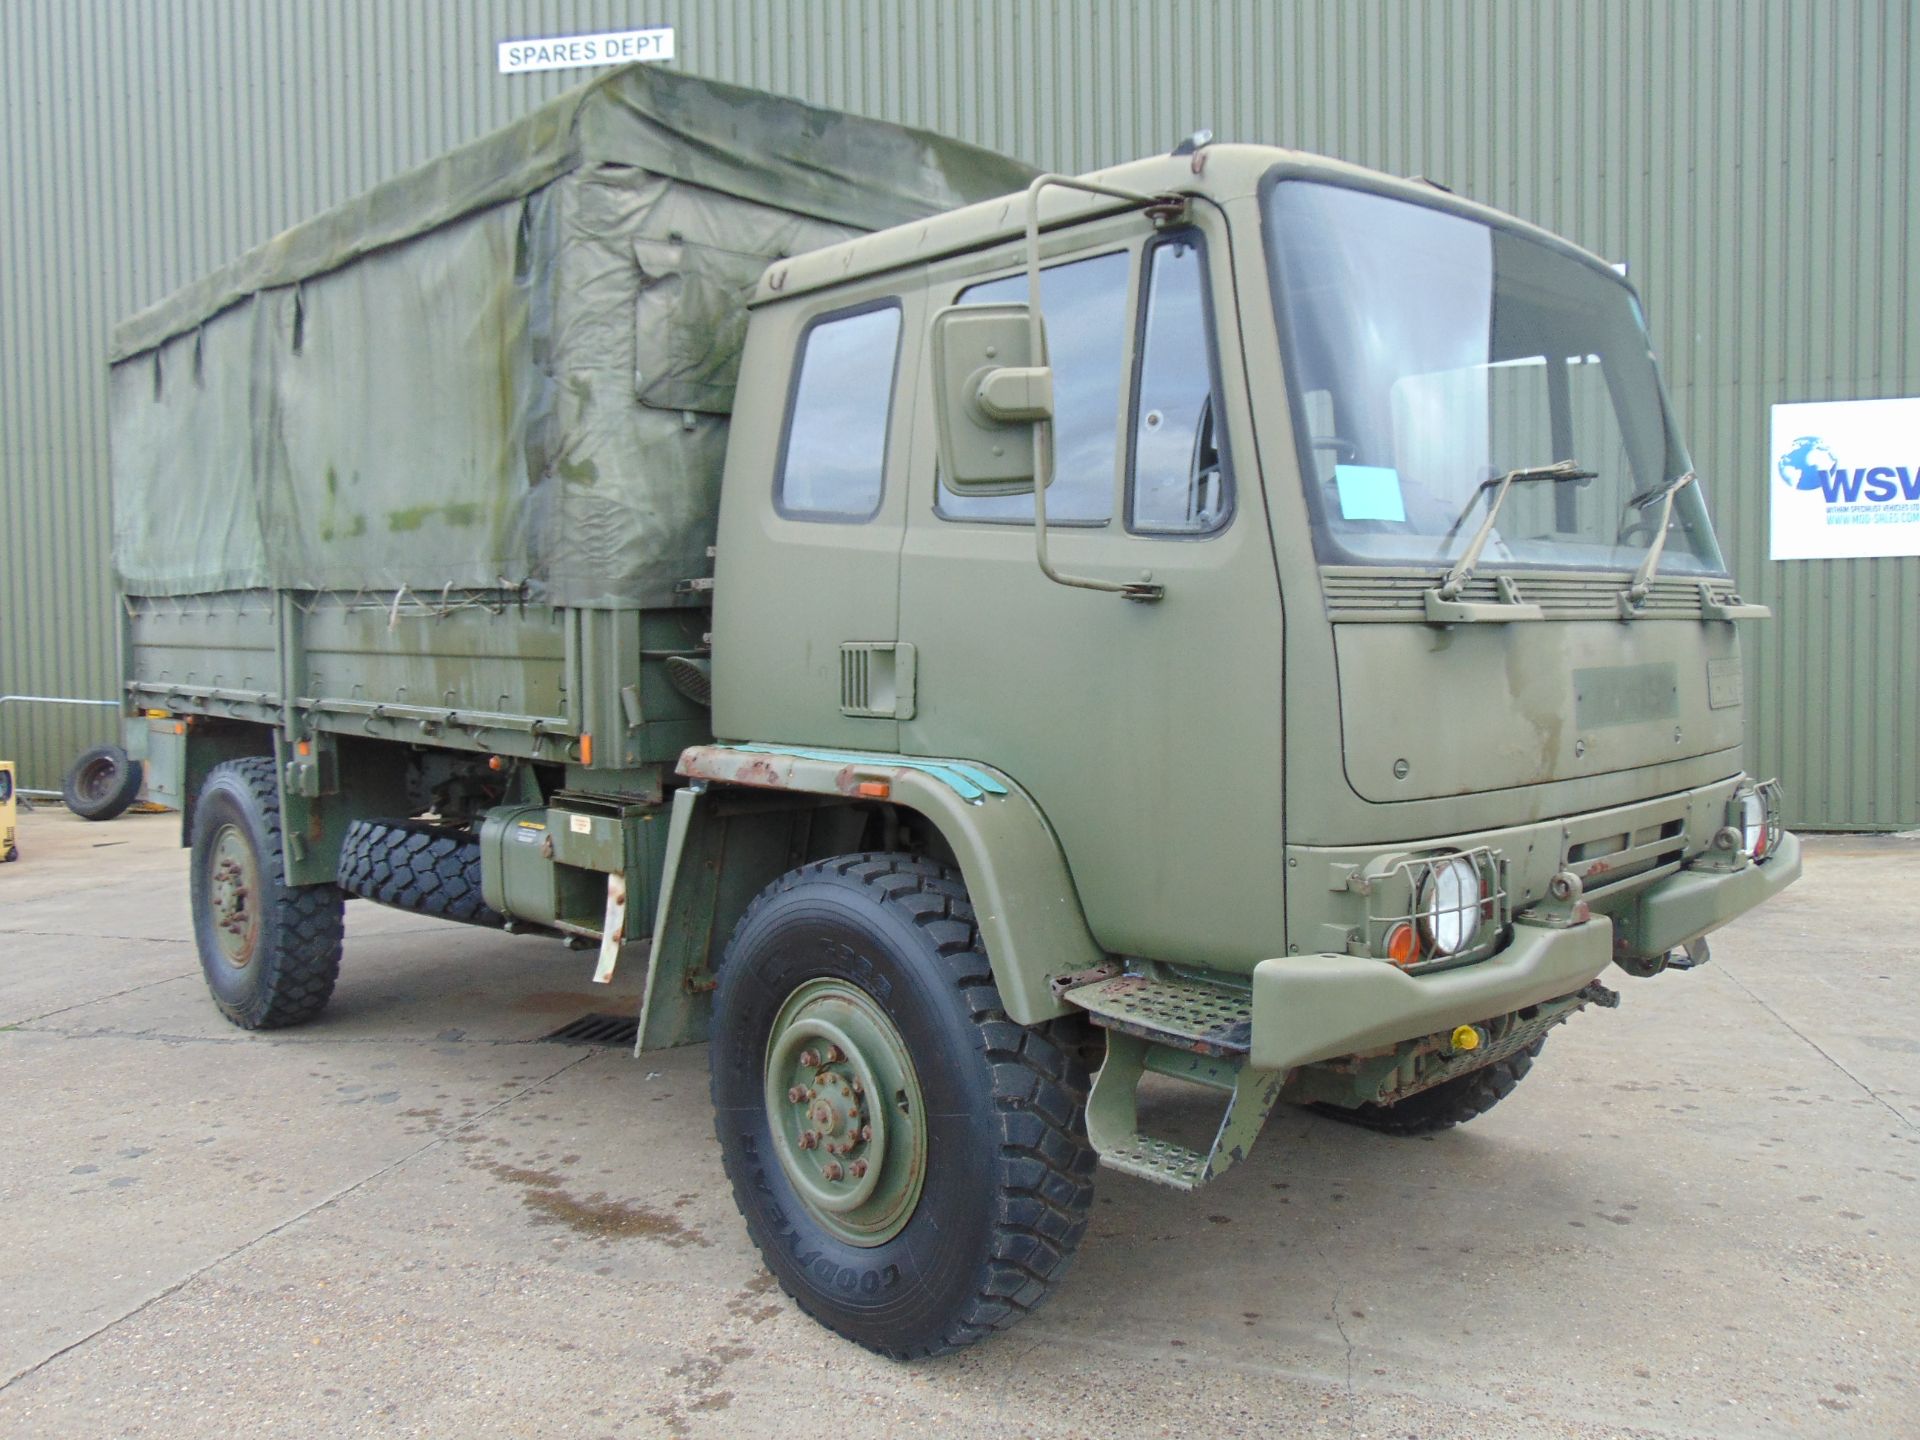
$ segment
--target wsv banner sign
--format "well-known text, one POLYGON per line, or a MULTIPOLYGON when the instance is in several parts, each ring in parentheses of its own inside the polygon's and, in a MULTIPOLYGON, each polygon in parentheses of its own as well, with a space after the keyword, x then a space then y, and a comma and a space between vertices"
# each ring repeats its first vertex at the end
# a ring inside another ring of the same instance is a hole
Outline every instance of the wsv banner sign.
POLYGON ((1920 555, 1920 397, 1782 404, 1771 407, 1771 557, 1775 559, 1841 558, 1920 555))

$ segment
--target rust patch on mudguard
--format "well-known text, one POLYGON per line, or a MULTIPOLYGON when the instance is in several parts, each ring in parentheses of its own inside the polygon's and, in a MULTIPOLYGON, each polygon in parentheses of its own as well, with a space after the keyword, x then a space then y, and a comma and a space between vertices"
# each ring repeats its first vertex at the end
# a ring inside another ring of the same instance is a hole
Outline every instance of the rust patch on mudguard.
POLYGON ((746 755, 721 747, 691 747, 682 754, 677 770, 683 776, 759 788, 790 789, 793 770, 792 762, 777 763, 775 759, 760 755, 746 755))

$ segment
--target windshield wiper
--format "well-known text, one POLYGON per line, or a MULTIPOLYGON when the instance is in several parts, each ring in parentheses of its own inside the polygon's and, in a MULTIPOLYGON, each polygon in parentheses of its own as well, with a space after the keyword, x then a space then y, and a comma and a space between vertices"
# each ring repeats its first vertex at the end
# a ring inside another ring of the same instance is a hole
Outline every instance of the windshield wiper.
POLYGON ((1497 487, 1484 519, 1459 559, 1446 574, 1436 592, 1439 599, 1446 602, 1455 600, 1473 573, 1483 549, 1491 535, 1500 509, 1513 486, 1521 483, 1583 481, 1595 478, 1597 472, 1582 469, 1575 460, 1569 459, 1546 465, 1520 468, 1481 482, 1452 528, 1457 530, 1483 491, 1497 487))
POLYGON ((1664 546, 1675 500, 1679 492, 1696 481, 1696 472, 1690 470, 1661 486, 1633 497, 1628 504, 1643 512, 1658 503, 1662 508, 1645 557, 1638 568, 1630 585, 1619 597, 1622 618, 1631 618, 1650 594, 1664 546))

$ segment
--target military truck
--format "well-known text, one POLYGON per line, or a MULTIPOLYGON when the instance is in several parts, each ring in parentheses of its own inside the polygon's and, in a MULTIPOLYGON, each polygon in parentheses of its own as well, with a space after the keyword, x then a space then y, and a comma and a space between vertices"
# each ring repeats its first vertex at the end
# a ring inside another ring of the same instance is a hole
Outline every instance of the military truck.
POLYGON ((335 987, 350 896, 590 949, 596 979, 647 966, 637 1051, 708 1043, 718 1143, 750 1236, 789 1295, 839 1334, 899 1358, 949 1351, 1014 1323, 1059 1283, 1085 1231, 1096 1165, 1190 1191, 1230 1170, 1281 1102, 1407 1137, 1465 1122, 1511 1093, 1556 1025, 1616 998, 1602 972, 1649 978, 1707 960, 1706 936, 1798 875, 1776 788, 1744 774, 1739 599, 1658 376, 1639 299, 1619 273, 1566 241, 1436 187, 1268 146, 1189 142, 1088 177, 1047 176, 951 141, 652 69, 615 71, 509 128, 305 224, 121 326, 113 347, 113 433, 130 745, 183 818, 196 938, 215 1005, 246 1029, 313 1021, 335 987), (1218 1098, 1211 1138, 1143 1128, 1141 1085, 1218 1098))

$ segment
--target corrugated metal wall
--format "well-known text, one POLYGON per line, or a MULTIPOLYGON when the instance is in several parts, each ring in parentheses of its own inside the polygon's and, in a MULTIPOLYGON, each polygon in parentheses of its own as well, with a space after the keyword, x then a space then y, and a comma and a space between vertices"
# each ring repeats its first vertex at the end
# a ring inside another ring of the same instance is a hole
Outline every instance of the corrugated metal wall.
MULTIPOLYGON (((493 42, 514 36, 673 23, 683 68, 956 134, 1054 168, 1078 171, 1169 146, 1193 128, 1317 150, 1397 173, 1423 173, 1627 262, 1646 300, 1683 421, 1747 595, 1775 606, 1777 622, 1748 629, 1755 770, 1785 777, 1793 816, 1805 825, 1879 827, 1920 824, 1920 559, 1773 563, 1766 561, 1767 405, 1779 400, 1920 395, 1920 91, 1913 74, 1920 19, 1914 0, 1414 0, 1235 3, 973 0, 647 0, 646 5, 375 0, 10 0, 0 8, 0 245, 0 514, 6 552, 0 594, 0 690, 108 696, 113 685, 102 351, 110 323, 297 219, 514 116, 584 75, 496 76, 493 42)), ((93 730, 77 717, 0 715, 0 741, 45 785, 93 730)))

